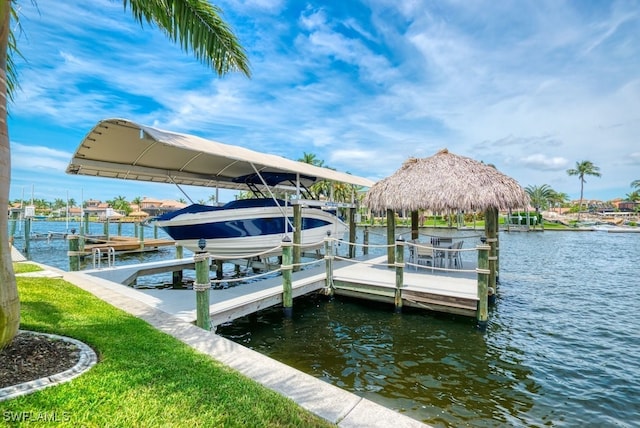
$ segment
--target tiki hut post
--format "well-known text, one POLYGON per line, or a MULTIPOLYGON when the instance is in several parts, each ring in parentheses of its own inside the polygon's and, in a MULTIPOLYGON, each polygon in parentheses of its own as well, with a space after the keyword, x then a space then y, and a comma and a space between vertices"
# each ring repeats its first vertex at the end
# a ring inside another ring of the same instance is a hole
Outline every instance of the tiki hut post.
POLYGON ((391 209, 386 209, 387 225, 387 252, 388 258, 387 262, 391 267, 395 262, 395 212, 391 209))
POLYGON ((418 210, 415 210, 411 211, 411 239, 414 240, 418 240, 419 238, 419 214, 418 210))
POLYGON ((356 224, 355 220, 356 214, 356 207, 350 207, 348 211, 349 225, 349 249, 348 258, 355 258, 356 254, 356 245, 355 247, 356 239, 356 224))

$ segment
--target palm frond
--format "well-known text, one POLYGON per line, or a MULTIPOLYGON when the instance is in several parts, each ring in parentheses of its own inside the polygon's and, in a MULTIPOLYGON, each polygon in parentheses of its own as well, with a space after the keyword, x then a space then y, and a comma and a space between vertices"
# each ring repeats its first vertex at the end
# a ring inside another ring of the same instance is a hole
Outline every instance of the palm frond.
POLYGON ((145 20, 148 24, 155 24, 171 39, 178 42, 185 51, 192 52, 197 59, 211 67, 220 76, 232 71, 239 71, 250 77, 251 73, 248 59, 244 50, 230 27, 221 17, 222 12, 220 8, 211 4, 205 0, 123 0, 125 9, 129 6, 136 20, 142 24, 145 20))

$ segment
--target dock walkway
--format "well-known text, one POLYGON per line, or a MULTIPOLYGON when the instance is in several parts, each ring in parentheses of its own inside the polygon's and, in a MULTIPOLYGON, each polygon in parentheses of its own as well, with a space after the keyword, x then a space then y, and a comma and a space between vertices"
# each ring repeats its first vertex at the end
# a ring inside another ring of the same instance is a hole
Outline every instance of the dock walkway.
MULTIPOLYGON (((406 269, 404 275, 403 299, 405 305, 431 310, 471 316, 475 316, 478 301, 476 276, 466 272, 420 270, 406 269)), ((156 262, 106 269, 89 270, 83 273, 109 280, 113 287, 122 288, 121 292, 188 322, 194 322, 197 317, 195 293, 188 289, 131 288, 122 284, 134 277, 140 272, 154 273, 184 268, 193 268, 193 259, 186 258, 160 262, 156 262)), ((210 291, 210 313, 212 326, 218 325, 282 303, 283 288, 281 275, 275 275, 239 285, 222 288, 212 287, 210 291)), ((395 283, 395 270, 385 266, 385 256, 370 258, 364 263, 354 263, 350 261, 335 261, 333 275, 336 294, 373 300, 394 303, 395 283)), ((326 288, 326 274, 324 262, 319 261, 318 265, 292 274, 293 298, 326 288)))

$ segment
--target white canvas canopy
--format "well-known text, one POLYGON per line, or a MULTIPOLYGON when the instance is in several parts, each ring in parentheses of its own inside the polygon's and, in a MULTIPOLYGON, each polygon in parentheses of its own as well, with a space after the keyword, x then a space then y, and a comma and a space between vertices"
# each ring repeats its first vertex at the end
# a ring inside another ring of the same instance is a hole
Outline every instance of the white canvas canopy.
POLYGON ((360 177, 288 159, 275 155, 256 152, 242 147, 229 145, 195 136, 166 131, 135 123, 125 119, 107 119, 99 122, 84 138, 74 154, 66 170, 70 174, 175 184, 245 190, 246 184, 233 182, 234 178, 258 172, 291 173, 366 187, 373 186, 373 181, 360 177))

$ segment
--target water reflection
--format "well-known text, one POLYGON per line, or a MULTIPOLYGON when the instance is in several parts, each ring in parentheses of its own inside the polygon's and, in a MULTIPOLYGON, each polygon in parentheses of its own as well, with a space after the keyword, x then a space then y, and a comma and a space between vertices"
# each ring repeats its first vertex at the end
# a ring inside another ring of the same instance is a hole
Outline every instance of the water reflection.
POLYGON ((495 416, 519 414, 532 406, 531 394, 520 393, 518 389, 535 390, 530 371, 522 364, 521 351, 513 347, 505 348, 487 346, 487 336, 476 331, 474 321, 463 317, 430 314, 406 308, 402 314, 395 314, 390 306, 342 298, 331 299, 315 296, 296 300, 294 319, 284 320, 279 309, 264 311, 252 319, 246 318, 219 328, 219 333, 335 385, 434 425, 459 425, 461 421, 473 420, 475 425, 496 426, 507 422, 507 418, 495 416), (496 406, 503 409, 495 415, 496 406))

